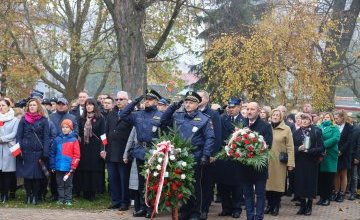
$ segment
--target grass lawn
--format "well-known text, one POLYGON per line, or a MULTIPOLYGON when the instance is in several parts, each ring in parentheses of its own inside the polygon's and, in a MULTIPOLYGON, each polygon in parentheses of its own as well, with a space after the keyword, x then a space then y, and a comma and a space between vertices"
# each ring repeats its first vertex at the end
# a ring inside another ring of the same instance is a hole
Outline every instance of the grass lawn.
MULTIPOLYGON (((16 191, 16 198, 15 200, 11 200, 7 202, 4 204, 0 203, 0 208, 34 208, 57 209, 74 209, 93 210, 106 209, 111 203, 111 199, 108 193, 107 192, 103 194, 97 194, 95 200, 91 202, 80 197, 81 198, 73 198, 73 205, 70 207, 63 205, 57 205, 56 202, 50 202, 48 198, 48 200, 44 202, 38 203, 38 205, 26 204, 24 203, 25 199, 25 191, 23 188, 16 191)), ((48 193, 49 197, 50 193, 48 193)))

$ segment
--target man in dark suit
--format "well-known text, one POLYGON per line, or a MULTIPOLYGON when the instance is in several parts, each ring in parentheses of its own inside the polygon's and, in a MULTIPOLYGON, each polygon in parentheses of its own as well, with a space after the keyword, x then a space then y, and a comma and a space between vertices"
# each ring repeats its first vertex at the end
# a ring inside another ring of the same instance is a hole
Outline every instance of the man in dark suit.
POLYGON ((79 91, 78 98, 78 103, 79 103, 78 107, 71 111, 70 113, 76 116, 77 119, 79 119, 83 113, 83 112, 85 109, 85 103, 89 96, 87 92, 85 91, 81 91, 80 93, 79 91))
MULTIPOLYGON (((119 118, 119 115, 123 109, 127 106, 128 102, 128 95, 125 91, 121 91, 117 93, 116 102, 116 107, 109 113, 107 117, 106 130, 106 134, 108 138, 108 145, 106 148, 106 159, 109 177, 110 190, 110 194, 112 199, 112 205, 108 208, 113 209, 119 208, 120 211, 124 211, 129 209, 130 201, 129 191, 130 163, 124 163, 122 159, 128 138, 130 134, 132 128, 131 124, 119 118)), ((106 102, 107 98, 103 101, 106 102)))
MULTIPOLYGON (((243 189, 244 191, 247 219, 251 219, 262 220, 264 216, 265 200, 265 193, 266 181, 268 177, 268 170, 267 166, 263 168, 259 171, 250 166, 242 165, 241 175, 243 176, 242 183, 243 189), (256 205, 254 200, 256 195, 256 205), (256 211, 254 209, 256 206, 256 211)), ((261 120, 259 116, 260 110, 259 104, 255 102, 251 102, 247 104, 247 117, 248 117, 245 121, 245 126, 249 127, 253 131, 257 132, 263 136, 265 143, 263 143, 263 148, 270 148, 272 143, 273 136, 272 135, 272 129, 270 124, 261 120)))
MULTIPOLYGON (((217 173, 216 173, 218 185, 218 190, 220 194, 222 205, 222 211, 218 216, 231 216, 234 218, 239 218, 242 211, 241 204, 243 201, 243 191, 240 182, 242 178, 238 172, 240 164, 235 161, 225 160, 223 161, 217 161, 215 164, 217 173)), ((228 102, 227 110, 227 114, 222 115, 221 119, 222 125, 222 141, 224 146, 229 138, 234 131, 236 126, 241 127, 244 123, 244 119, 240 113, 241 109, 241 100, 237 98, 230 98, 228 102)))

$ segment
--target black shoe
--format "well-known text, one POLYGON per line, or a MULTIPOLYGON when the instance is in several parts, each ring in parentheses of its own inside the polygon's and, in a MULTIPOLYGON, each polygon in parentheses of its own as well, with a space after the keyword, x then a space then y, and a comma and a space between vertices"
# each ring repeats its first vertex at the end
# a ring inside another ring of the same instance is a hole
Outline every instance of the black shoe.
POLYGON ((233 212, 232 214, 232 218, 240 218, 241 212, 233 212))
POLYGON ((302 215, 305 214, 306 208, 306 200, 305 199, 301 199, 300 201, 301 203, 300 204, 300 208, 296 214, 298 215, 302 215))
MULTIPOLYGON (((149 211, 147 212, 146 213, 145 218, 151 218, 152 213, 149 211)), ((155 218, 155 215, 154 216, 155 218)))
POLYGON ((326 199, 324 200, 323 201, 320 205, 325 206, 329 206, 330 204, 330 200, 326 199))
POLYGON ((306 204, 306 207, 304 215, 309 216, 312 214, 312 200, 309 199, 306 204))
POLYGON ((268 205, 268 207, 267 205, 264 211, 264 214, 268 214, 272 212, 273 208, 272 207, 268 205))
POLYGON ((299 197, 294 196, 294 198, 290 201, 293 202, 299 201, 299 197))
POLYGON ((208 214, 207 212, 202 212, 200 215, 200 220, 207 220, 208 214))
POLYGON ((320 198, 318 202, 317 201, 316 205, 322 205, 322 204, 324 200, 325 199, 320 198))
POLYGON ((118 204, 114 205, 110 205, 107 209, 116 209, 120 208, 120 205, 118 204))
POLYGON ((335 192, 333 192, 330 197, 330 201, 335 201, 337 198, 338 194, 335 192))
POLYGON ((272 216, 278 216, 279 212, 279 206, 276 205, 273 209, 271 213, 272 216))
POLYGON ((344 201, 344 197, 345 195, 344 194, 340 192, 337 197, 335 201, 338 202, 343 202, 344 201))
POLYGON ((125 211, 129 210, 129 206, 125 205, 121 205, 118 210, 121 211, 125 211))
POLYGON ((223 211, 219 213, 218 216, 232 216, 232 213, 231 212, 223 211))
POLYGON ((349 198, 347 199, 351 201, 352 201, 356 199, 356 195, 355 194, 351 194, 349 198))
POLYGON ((145 217, 146 215, 146 211, 142 209, 133 213, 133 217, 145 217))

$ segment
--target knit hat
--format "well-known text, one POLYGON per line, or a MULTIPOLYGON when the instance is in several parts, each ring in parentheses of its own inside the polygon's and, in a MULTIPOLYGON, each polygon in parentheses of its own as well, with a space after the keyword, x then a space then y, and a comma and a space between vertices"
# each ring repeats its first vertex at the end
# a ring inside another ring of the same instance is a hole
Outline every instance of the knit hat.
POLYGON ((71 120, 69 119, 64 119, 61 123, 61 128, 63 125, 67 125, 72 131, 73 129, 73 124, 71 120))

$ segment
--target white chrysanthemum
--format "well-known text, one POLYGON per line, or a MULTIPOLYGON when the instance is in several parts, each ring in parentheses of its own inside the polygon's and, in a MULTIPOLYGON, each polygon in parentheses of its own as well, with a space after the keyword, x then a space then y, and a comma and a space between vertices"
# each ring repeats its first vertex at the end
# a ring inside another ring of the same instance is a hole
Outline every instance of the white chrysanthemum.
POLYGON ((186 175, 185 174, 181 174, 181 179, 185 179, 186 177, 186 175))
POLYGON ((157 165, 156 168, 156 169, 160 171, 161 169, 161 165, 157 165))
POLYGON ((169 173, 167 172, 165 172, 164 175, 165 178, 169 177, 169 173))
POLYGON ((250 133, 249 136, 249 138, 255 138, 255 135, 252 133, 250 133))
POLYGON ((147 168, 146 173, 149 174, 150 172, 149 168, 148 170, 147 168))
POLYGON ((158 176, 159 173, 155 171, 153 174, 153 176, 156 176, 154 177, 158 176))
POLYGON ((182 162, 181 164, 184 168, 185 166, 186 168, 187 164, 186 162, 182 162))
POLYGON ((159 157, 158 160, 158 161, 160 164, 163 160, 163 158, 159 157))
POLYGON ((181 148, 176 148, 176 151, 180 153, 181 152, 181 148))
POLYGON ((230 147, 226 145, 225 147, 225 151, 228 152, 230 149, 230 147))
POLYGON ((175 156, 174 155, 170 155, 170 160, 175 160, 175 156))

